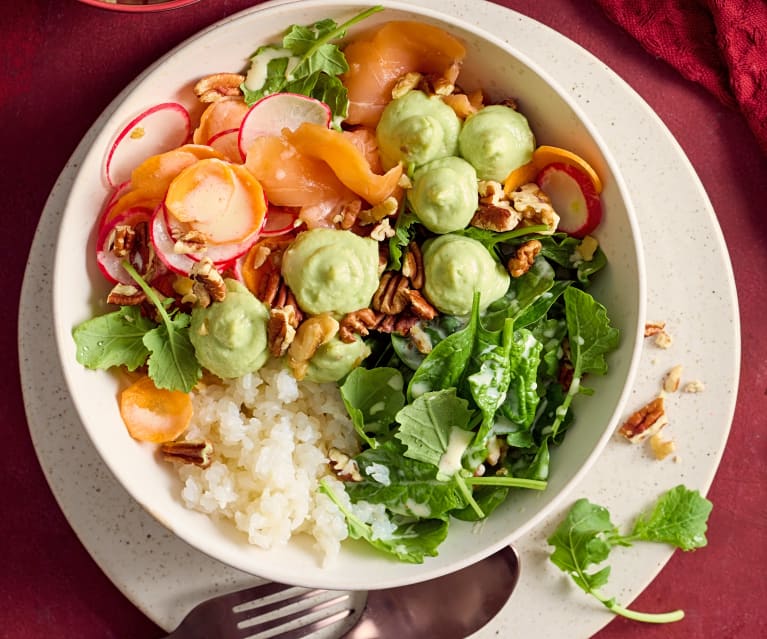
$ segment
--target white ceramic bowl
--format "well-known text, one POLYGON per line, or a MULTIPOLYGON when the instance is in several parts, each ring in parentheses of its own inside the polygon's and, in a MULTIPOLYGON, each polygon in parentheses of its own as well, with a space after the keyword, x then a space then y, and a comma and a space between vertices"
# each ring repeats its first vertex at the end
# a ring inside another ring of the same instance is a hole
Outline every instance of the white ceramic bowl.
POLYGON ((518 491, 480 526, 454 521, 437 557, 427 559, 423 565, 402 564, 371 550, 361 542, 346 542, 339 558, 332 565, 322 568, 309 542, 296 538, 286 546, 266 551, 247 544, 243 533, 182 506, 179 481, 169 465, 160 461, 154 447, 133 441, 123 425, 117 407, 118 380, 110 373, 86 370, 76 362, 71 330, 76 324, 107 310, 101 300, 108 289, 93 259, 93 231, 95 216, 108 194, 103 177, 103 159, 116 132, 136 114, 159 101, 176 100, 191 106, 196 102, 190 87, 198 77, 219 71, 244 69, 248 57, 259 44, 276 41, 290 24, 307 24, 329 16, 340 22, 357 13, 361 5, 351 0, 309 0, 243 12, 202 32, 151 67, 114 101, 111 115, 83 163, 64 213, 56 254, 53 295, 56 334, 64 373, 84 426, 104 461, 127 491, 151 514, 189 544, 231 566, 277 581, 334 588, 384 588, 426 580, 467 566, 527 533, 572 492, 571 488, 592 464, 616 428, 631 387, 639 357, 644 319, 644 273, 640 240, 626 188, 605 145, 564 88, 553 85, 541 63, 525 58, 508 44, 461 21, 403 3, 384 1, 387 10, 362 23, 362 29, 384 20, 413 19, 439 25, 464 40, 468 52, 460 83, 467 89, 482 85, 495 97, 516 96, 540 143, 570 148, 590 161, 604 179, 604 220, 596 233, 610 263, 591 291, 608 308, 613 324, 623 332, 620 348, 609 356, 610 375, 588 379, 596 396, 575 398, 577 420, 562 445, 552 453, 550 484, 545 491, 518 491))

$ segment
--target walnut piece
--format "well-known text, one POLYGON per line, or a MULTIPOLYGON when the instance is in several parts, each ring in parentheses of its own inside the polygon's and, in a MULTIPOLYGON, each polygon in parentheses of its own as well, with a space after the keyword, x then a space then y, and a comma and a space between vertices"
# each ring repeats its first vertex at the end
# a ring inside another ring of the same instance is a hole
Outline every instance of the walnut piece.
POLYGON ((204 103, 209 103, 228 98, 240 96, 242 93, 240 87, 245 80, 245 76, 233 73, 217 73, 205 77, 201 79, 194 85, 193 90, 198 99, 204 103))
POLYGON ((673 342, 672 336, 665 331, 660 331, 655 337, 654 342, 659 348, 666 349, 670 348, 673 342))
POLYGON ((397 99, 405 95, 418 87, 421 82, 423 77, 421 73, 417 72, 408 72, 399 78, 392 89, 392 94, 391 92, 392 99, 397 99))
POLYGON ((226 296, 226 285, 222 276, 216 269, 211 258, 205 257, 193 265, 189 275, 193 283, 193 293, 197 299, 197 304, 203 307, 209 306, 211 302, 215 301, 219 302, 224 300, 226 296))
POLYGON ((395 230, 390 226, 389 218, 385 218, 375 226, 368 237, 378 242, 383 242, 394 236, 395 230))
POLYGON ((194 230, 190 230, 179 237, 174 244, 173 251, 177 254, 199 254, 204 252, 207 247, 207 237, 201 232, 194 230))
POLYGON ((309 362, 319 348, 333 338, 339 332, 339 322, 328 313, 323 313, 309 318, 299 325, 294 338, 288 349, 288 362, 296 379, 300 381, 305 377, 309 362))
POLYGON ((399 203, 395 197, 391 196, 368 209, 360 210, 357 219, 362 225, 375 224, 380 222, 396 213, 399 207, 399 203))
POLYGON ((489 204, 480 203, 469 225, 477 228, 500 232, 512 230, 517 227, 522 218, 522 214, 508 206, 500 206, 489 204))
POLYGON ((694 380, 687 383, 683 388, 683 392, 688 393, 699 393, 705 391, 705 386, 703 382, 699 380, 694 380))
POLYGON ((541 224, 547 226, 547 230, 541 234, 554 234, 559 222, 559 217, 554 210, 548 197, 536 184, 531 182, 523 185, 511 193, 510 199, 515 210, 521 214, 525 223, 529 225, 536 225, 541 224))
POLYGON ((196 465, 202 468, 207 468, 212 463, 213 444, 207 440, 200 441, 175 441, 163 443, 160 448, 161 454, 166 461, 189 463, 196 465))
POLYGON ((514 255, 508 260, 507 267, 512 277, 517 278, 527 273, 534 263, 537 256, 540 252, 542 248, 542 244, 539 240, 536 239, 525 242, 517 247, 514 255))
POLYGON ((295 321, 295 309, 291 304, 282 308, 274 308, 270 309, 270 315, 267 324, 267 342, 270 353, 275 357, 281 357, 286 353, 296 334, 295 321))
POLYGON ((665 412, 663 396, 659 396, 641 408, 629 417, 619 429, 620 434, 633 443, 639 443, 659 432, 668 422, 665 412))

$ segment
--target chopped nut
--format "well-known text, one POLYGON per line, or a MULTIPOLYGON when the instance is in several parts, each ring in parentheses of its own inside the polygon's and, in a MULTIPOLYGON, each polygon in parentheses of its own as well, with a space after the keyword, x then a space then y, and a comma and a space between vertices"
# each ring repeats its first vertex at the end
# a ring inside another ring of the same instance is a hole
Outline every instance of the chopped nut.
POLYGON ((459 119, 464 120, 469 116, 477 112, 478 107, 474 105, 466 94, 462 93, 453 93, 453 94, 441 96, 442 101, 451 108, 459 119))
POLYGON ((401 188, 406 190, 412 188, 412 182, 407 174, 403 172, 398 181, 397 185, 401 188))
POLYGON ((418 290, 410 289, 408 292, 410 303, 410 307, 414 314, 420 319, 427 321, 433 319, 438 315, 438 311, 432 306, 418 290))
POLYGON ((275 357, 281 357, 286 353, 296 334, 296 330, 294 326, 295 310, 293 306, 287 306, 283 308, 274 308, 270 309, 270 315, 267 324, 267 342, 270 353, 275 357))
POLYGON ((514 255, 508 260, 507 267, 512 277, 517 278, 528 272, 534 263, 537 256, 540 252, 542 248, 542 243, 538 240, 530 240, 517 247, 514 255))
POLYGON ((592 261, 595 253, 599 246, 598 240, 590 235, 586 235, 576 248, 577 253, 583 261, 588 262, 592 261))
POLYGON ((549 228, 541 234, 554 234, 559 222, 559 217, 554 210, 548 197, 535 183, 527 183, 512 192, 510 199, 515 210, 522 214, 524 222, 532 225, 543 224, 549 228))
POLYGON ((375 328, 384 317, 377 313, 370 308, 364 308, 357 311, 347 313, 341 320, 339 326, 339 337, 343 342, 348 343, 355 341, 355 335, 368 336, 370 330, 375 328))
POLYGON ((207 247, 207 237, 199 231, 191 230, 184 234, 175 242, 173 250, 177 254, 196 254, 204 252, 207 247))
POLYGON ((399 207, 399 203, 395 197, 391 196, 378 204, 370 208, 359 211, 358 219, 361 224, 365 225, 377 223, 395 214, 399 207))
POLYGON ((409 72, 399 78, 396 82, 392 90, 392 99, 397 99, 405 95, 412 90, 414 90, 422 82, 422 74, 417 72, 409 72))
POLYGON ((657 397, 630 416, 619 429, 620 434, 633 443, 638 443, 659 432, 668 422, 665 412, 663 397, 657 397))
POLYGON ((309 362, 319 347, 331 340, 339 332, 339 322, 326 312, 309 318, 299 325, 294 338, 288 349, 288 362, 296 379, 300 380, 304 378, 309 362))
POLYGON ((703 382, 698 380, 693 381, 689 382, 683 387, 683 392, 688 393, 699 393, 705 391, 705 386, 703 382))
POLYGON ((269 247, 263 244, 259 244, 254 247, 248 257, 250 261, 250 267, 255 271, 265 264, 272 251, 269 247))
POLYGON ((503 185, 499 182, 492 180, 480 180, 478 183, 478 188, 479 200, 481 203, 494 205, 498 206, 503 204, 510 207, 510 201, 504 192, 503 185))
POLYGON ((395 230, 390 226, 389 218, 385 218, 375 226, 371 232, 369 237, 379 242, 383 242, 389 238, 394 236, 395 230))
POLYGON ((146 300, 146 294, 139 287, 132 285, 118 283, 111 290, 107 297, 107 303, 122 306, 132 306, 139 305, 146 300))
POLYGON ((243 75, 232 73, 217 73, 205 77, 200 80, 194 85, 193 90, 195 94, 201 102, 208 103, 217 101, 226 98, 241 96, 241 91, 240 86, 246 80, 243 75))
POLYGON ((387 271, 381 277, 378 288, 372 299, 371 306, 374 310, 390 315, 396 315, 402 312, 407 306, 410 300, 409 296, 408 279, 404 276, 398 273, 387 271))
POLYGON ((331 448, 328 452, 329 463, 336 476, 342 481, 349 481, 358 482, 363 480, 357 462, 348 455, 336 448, 331 448))
POLYGON ((409 335, 413 343, 418 351, 423 354, 429 354, 433 348, 433 346, 430 335, 424 331, 420 324, 417 324, 412 327, 409 335))
POLYGON ((116 225, 111 232, 108 244, 115 255, 119 257, 123 257, 130 254, 135 244, 136 234, 134 227, 127 225, 116 225))
POLYGON ((333 222, 339 225, 341 229, 346 230, 350 229, 354 226, 360 212, 362 203, 360 199, 354 199, 342 205, 339 212, 333 217, 333 222))
POLYGON ((166 461, 170 461, 194 464, 202 468, 207 468, 212 463, 213 444, 207 440, 201 441, 175 441, 163 443, 160 448, 161 454, 166 461))
POLYGON ((193 281, 193 292, 197 297, 199 306, 207 307, 213 301, 223 301, 226 296, 226 285, 222 276, 216 269, 211 259, 205 256, 201 261, 195 263, 190 272, 190 277, 193 281))
POLYGON ((418 317, 408 312, 400 314, 396 317, 393 329, 393 332, 403 336, 408 336, 411 330, 419 321, 418 317))
POLYGON ((680 383, 682 371, 682 365, 676 365, 666 373, 662 386, 664 391, 671 393, 675 392, 678 390, 680 383))
POLYGON ((646 337, 653 336, 658 334, 664 331, 666 323, 662 321, 658 322, 649 322, 645 324, 644 335, 646 337))
POLYGON ((499 232, 509 231, 517 227, 522 218, 522 214, 508 206, 503 206, 490 204, 480 203, 470 223, 474 227, 499 232))
POLYGON ((654 343, 659 347, 663 349, 667 349, 671 347, 673 340, 671 336, 664 331, 660 331, 655 337, 654 343))
POLYGON ((649 438, 650 446, 654 456, 659 461, 664 459, 676 450, 676 446, 674 440, 666 439, 659 433, 655 433, 649 438))
POLYGON ((424 273, 422 252, 419 246, 416 242, 411 242, 403 258, 401 273, 410 280, 412 286, 416 289, 421 289, 424 285, 424 273))

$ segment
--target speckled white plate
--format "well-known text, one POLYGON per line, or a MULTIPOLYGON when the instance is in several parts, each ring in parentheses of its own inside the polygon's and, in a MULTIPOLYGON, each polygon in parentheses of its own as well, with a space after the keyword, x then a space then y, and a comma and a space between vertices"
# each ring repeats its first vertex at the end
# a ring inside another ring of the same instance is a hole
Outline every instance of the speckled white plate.
MULTIPOLYGON (((707 491, 726 443, 737 393, 740 342, 734 281, 720 229, 701 184, 676 142, 650 108, 608 68, 569 40, 530 19, 493 4, 459 0, 445 7, 440 0, 420 0, 420 4, 464 18, 500 36, 513 33, 515 46, 547 69, 561 85, 571 90, 613 151, 633 196, 647 253, 648 318, 666 320, 675 343, 666 351, 647 344, 629 406, 631 411, 656 395, 664 372, 676 363, 684 365, 684 380, 702 380, 710 390, 696 394, 679 394, 667 397, 667 409, 673 420, 667 430, 679 443, 679 461, 654 462, 645 450, 615 439, 573 493, 609 507, 616 522, 628 521, 662 491, 679 483, 707 491), (662 214, 653 205, 661 192, 677 213, 680 232, 668 237, 662 214), (637 127, 646 132, 645 143, 639 147, 621 144, 637 127), (710 427, 701 432, 696 427, 704 414, 710 427), (602 95, 614 96, 610 103, 595 98, 602 95), (653 159, 664 156, 663 170, 653 159)), ((259 581, 250 575, 233 570, 190 548, 149 516, 114 480, 87 437, 68 397, 52 333, 51 300, 38 293, 51 287, 52 259, 60 217, 80 161, 109 113, 105 113, 74 153, 48 200, 33 244, 21 297, 19 346, 22 381, 29 425, 38 456, 57 500, 80 539, 111 580, 155 622, 171 630, 196 602, 213 594, 259 581), (42 386, 56 391, 41 397, 34 391, 42 386), (46 427, 53 420, 60 426, 53 433, 46 427)), ((581 594, 547 561, 546 538, 563 513, 557 512, 518 544, 524 566, 519 587, 502 613, 475 637, 534 634, 539 637, 589 637, 612 618, 607 611, 581 594)), ((609 591, 623 602, 630 602, 650 582, 670 556, 668 548, 646 546, 615 554, 609 591)))

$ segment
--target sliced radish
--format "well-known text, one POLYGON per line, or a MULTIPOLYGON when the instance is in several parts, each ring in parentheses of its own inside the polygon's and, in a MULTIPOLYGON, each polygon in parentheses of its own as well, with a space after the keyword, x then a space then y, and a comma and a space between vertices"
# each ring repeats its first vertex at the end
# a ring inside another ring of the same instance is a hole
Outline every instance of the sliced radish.
POLYGON ((166 214, 164 205, 160 204, 155 210, 152 216, 150 227, 150 237, 156 254, 160 260, 169 270, 182 275, 189 275, 196 262, 188 255, 175 252, 175 241, 172 237, 166 223, 166 214))
POLYGON ((294 230, 299 222, 298 217, 299 213, 299 209, 286 209, 275 207, 269 207, 261 232, 261 236, 272 237, 286 234, 294 230))
POLYGON ((228 160, 232 162, 242 162, 244 159, 239 149, 239 128, 233 128, 218 132, 207 141, 207 145, 217 151, 228 160))
POLYGON ((110 186, 115 186, 130 179, 131 171, 148 157, 180 146, 187 142, 191 133, 191 121, 189 113, 183 105, 173 102, 156 105, 146 110, 133 119, 117 136, 108 153, 105 166, 106 178, 110 186))
MULTIPOLYGON (((137 207, 128 210, 113 218, 107 223, 102 225, 99 231, 97 239, 97 263, 104 276, 112 283, 134 284, 134 280, 122 266, 122 262, 126 259, 126 255, 116 255, 113 249, 116 232, 119 227, 130 227, 135 229, 142 224, 148 225, 153 211, 143 208, 137 207)), ((147 265, 143 263, 140 253, 131 253, 130 259, 139 273, 144 273, 147 265)))
POLYGON ((589 175, 574 165, 556 162, 545 166, 537 175, 536 182, 543 191, 550 199, 554 210, 560 217, 558 230, 566 233, 574 237, 581 238, 588 234, 596 228, 602 219, 602 208, 600 198, 589 175))
POLYGON ((291 93, 277 93, 265 97, 255 103, 246 114, 241 124, 238 143, 242 158, 247 158, 247 152, 255 139, 260 136, 271 135, 278 136, 285 127, 293 131, 305 122, 309 122, 329 127, 331 122, 332 114, 330 107, 326 104, 318 100, 304 95, 291 93))

